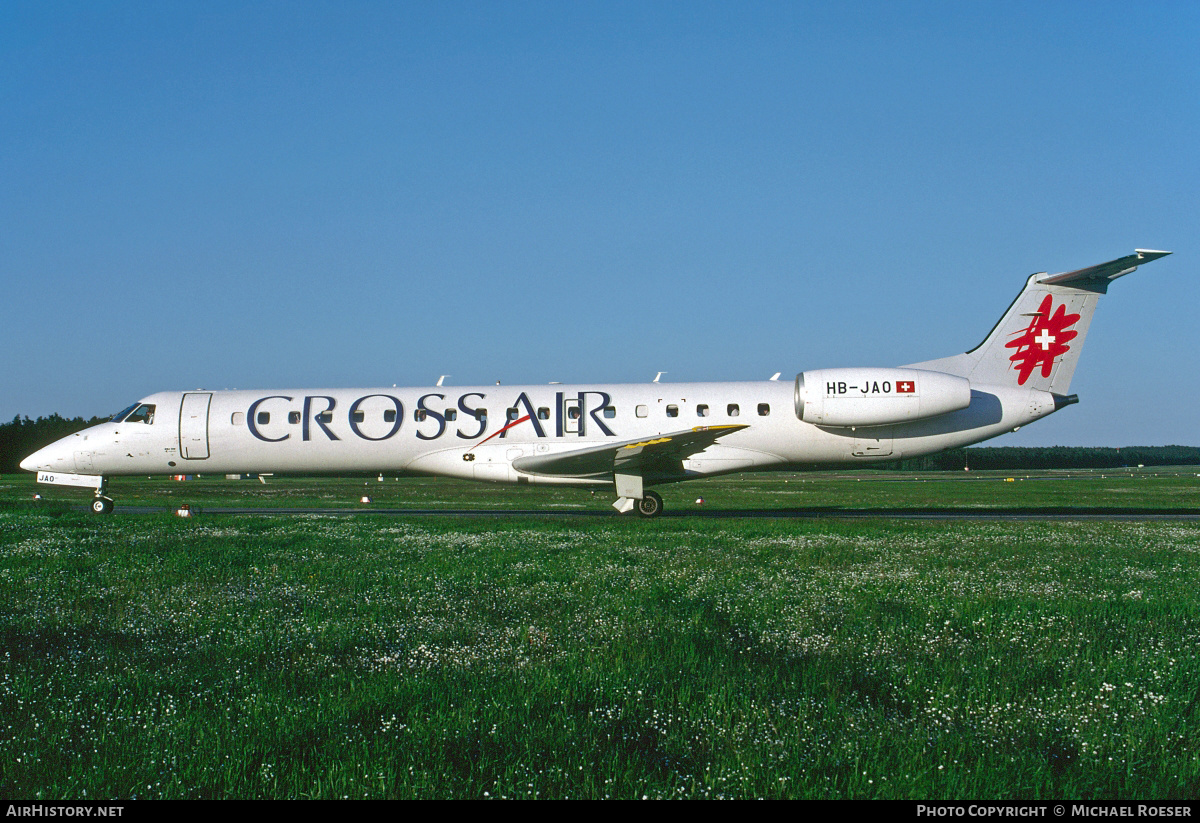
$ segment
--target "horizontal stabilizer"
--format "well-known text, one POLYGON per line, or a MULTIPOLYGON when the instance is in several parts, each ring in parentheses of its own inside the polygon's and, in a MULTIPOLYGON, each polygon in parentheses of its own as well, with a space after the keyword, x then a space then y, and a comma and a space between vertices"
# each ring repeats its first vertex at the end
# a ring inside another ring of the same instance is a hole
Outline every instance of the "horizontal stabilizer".
POLYGON ((1054 275, 1039 279, 1040 284, 1083 287, 1099 285, 1102 292, 1106 289, 1107 283, 1133 271, 1140 265, 1171 254, 1172 252, 1137 249, 1134 254, 1104 263, 1069 272, 1054 275))

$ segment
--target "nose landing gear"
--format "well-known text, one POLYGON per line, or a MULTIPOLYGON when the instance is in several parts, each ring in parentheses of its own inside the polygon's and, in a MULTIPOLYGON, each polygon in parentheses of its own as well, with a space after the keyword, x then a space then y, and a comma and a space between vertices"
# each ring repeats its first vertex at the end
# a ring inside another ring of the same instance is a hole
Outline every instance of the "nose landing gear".
POLYGON ((100 476, 96 487, 95 496, 90 504, 90 509, 93 514, 104 515, 111 514, 114 508, 114 500, 106 494, 106 487, 107 477, 100 476))

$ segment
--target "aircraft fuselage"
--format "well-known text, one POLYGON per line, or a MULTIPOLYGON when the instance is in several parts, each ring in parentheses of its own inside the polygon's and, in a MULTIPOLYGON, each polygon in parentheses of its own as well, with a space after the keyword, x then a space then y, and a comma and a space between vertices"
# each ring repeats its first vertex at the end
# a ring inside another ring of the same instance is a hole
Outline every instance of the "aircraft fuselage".
MULTIPOLYGON (((657 483, 728 472, 868 463, 922 455, 990 438, 1055 411, 1054 397, 1049 392, 999 387, 973 389, 967 409, 908 423, 850 428, 813 425, 797 418, 794 381, 557 385, 241 391, 161 392, 142 399, 139 406, 153 407, 152 418, 102 423, 46 447, 22 463, 24 469, 112 476, 197 473, 377 472, 440 475, 487 481, 601 485, 612 482, 611 476, 577 477, 538 474, 513 467, 520 458, 660 436, 687 428, 738 425, 746 426, 680 462, 677 472, 646 479, 657 483)), ((882 392, 878 383, 855 391, 882 392)))

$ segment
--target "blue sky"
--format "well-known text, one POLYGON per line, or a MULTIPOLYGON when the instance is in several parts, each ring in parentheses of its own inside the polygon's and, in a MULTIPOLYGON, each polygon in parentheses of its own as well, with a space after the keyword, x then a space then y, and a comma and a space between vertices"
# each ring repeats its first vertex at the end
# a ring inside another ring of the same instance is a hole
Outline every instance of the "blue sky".
POLYGON ((0 417, 109 414, 158 389, 426 385, 449 373, 448 384, 635 381, 756 379, 814 368, 908 363, 964 351, 979 342, 1033 271, 1067 271, 1151 247, 1176 253, 1117 282, 1099 307, 1073 387, 1082 403, 996 443, 1003 445, 1200 444, 1196 252, 1200 213, 1200 5, 1190 2, 623 3, 7 2, 0 7, 0 417))

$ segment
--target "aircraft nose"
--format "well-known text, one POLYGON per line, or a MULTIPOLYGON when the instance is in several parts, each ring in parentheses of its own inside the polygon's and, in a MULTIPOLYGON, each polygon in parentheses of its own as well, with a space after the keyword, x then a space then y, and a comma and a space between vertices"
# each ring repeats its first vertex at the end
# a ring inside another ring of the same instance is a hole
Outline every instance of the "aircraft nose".
POLYGON ((64 450, 61 445, 62 441, 56 442, 43 447, 20 461, 19 465, 21 469, 33 472, 41 470, 63 470, 63 465, 54 465, 57 460, 60 464, 64 455, 64 450))
POLYGON ((20 461, 19 465, 22 470, 29 471, 37 471, 40 463, 39 457, 45 449, 37 451, 20 461))

